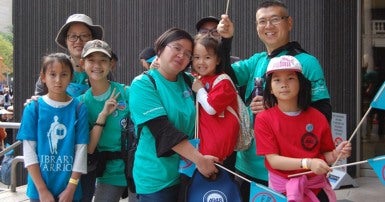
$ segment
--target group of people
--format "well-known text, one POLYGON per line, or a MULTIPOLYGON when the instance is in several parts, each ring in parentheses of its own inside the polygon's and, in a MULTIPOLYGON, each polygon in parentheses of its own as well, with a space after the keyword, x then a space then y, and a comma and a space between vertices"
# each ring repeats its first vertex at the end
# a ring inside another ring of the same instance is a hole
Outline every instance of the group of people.
MULTIPOLYGON (((333 142, 330 128, 331 110, 330 99, 322 68, 317 59, 303 50, 297 42, 290 41, 290 32, 294 24, 285 4, 275 0, 261 2, 256 12, 257 34, 266 47, 266 51, 255 54, 249 58, 235 62, 230 55, 234 26, 228 15, 222 15, 220 19, 208 17, 198 22, 196 26, 198 32, 194 37, 184 30, 177 28, 168 29, 156 39, 154 47, 156 58, 143 56, 144 63, 151 59, 157 63, 144 74, 140 74, 128 85, 112 81, 108 76, 115 65, 111 48, 103 39, 103 28, 93 24, 91 18, 83 14, 75 14, 69 17, 57 35, 56 42, 69 51, 69 56, 62 53, 53 53, 44 57, 40 77, 40 86, 47 87, 45 92, 25 106, 18 137, 23 143, 25 166, 29 172, 27 194, 31 201, 92 201, 118 201, 126 190, 125 163, 121 155, 123 145, 121 133, 132 120, 139 139, 133 166, 133 174, 137 193, 128 193, 129 201, 154 202, 182 201, 185 187, 178 169, 181 158, 188 159, 196 165, 196 169, 205 176, 214 179, 218 171, 216 163, 227 165, 244 177, 267 186, 295 201, 337 201, 325 175, 332 170, 328 167, 339 157, 346 158, 351 154, 351 144, 345 140, 336 147, 333 142), (237 94, 240 88, 244 89, 244 100, 250 107, 255 133, 255 140, 247 150, 234 152, 239 130, 237 94), (264 78, 264 96, 251 96, 254 89, 254 78, 264 78), (95 169, 91 168, 90 157, 99 152, 99 161, 95 169), (312 174, 289 179, 288 175, 311 170, 312 174), (197 149, 189 140, 196 137, 201 140, 197 149)), ((243 201, 249 201, 249 183, 239 178, 243 201)))

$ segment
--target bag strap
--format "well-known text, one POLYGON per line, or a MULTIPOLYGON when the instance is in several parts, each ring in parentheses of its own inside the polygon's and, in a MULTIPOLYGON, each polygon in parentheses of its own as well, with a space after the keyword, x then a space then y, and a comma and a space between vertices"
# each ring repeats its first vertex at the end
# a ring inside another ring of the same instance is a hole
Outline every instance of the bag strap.
MULTIPOLYGON (((223 73, 224 74, 220 74, 214 81, 212 87, 213 87, 219 83, 220 81, 225 80, 226 80, 226 79, 230 81, 236 91, 237 91, 237 90, 233 82, 229 76, 227 74, 223 73)), ((241 122, 240 118, 239 116, 233 108, 229 106, 227 106, 226 109, 236 117, 239 123, 241 122)), ((237 99, 237 103, 238 102, 241 100, 237 99)), ((238 94, 237 96, 239 96, 238 94)), ((239 106, 239 103, 238 104, 239 106)))

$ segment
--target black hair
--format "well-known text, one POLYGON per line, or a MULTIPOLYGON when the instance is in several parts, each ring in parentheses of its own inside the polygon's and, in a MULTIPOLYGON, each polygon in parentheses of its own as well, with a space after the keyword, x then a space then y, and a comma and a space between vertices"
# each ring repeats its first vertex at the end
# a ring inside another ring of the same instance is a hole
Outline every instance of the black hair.
POLYGON ((222 73, 224 71, 222 55, 221 47, 221 43, 218 38, 216 38, 212 36, 208 33, 209 34, 197 34, 195 37, 195 44, 199 44, 203 45, 206 49, 207 51, 212 50, 219 60, 219 64, 217 65, 215 70, 216 74, 222 73))
MULTIPOLYGON (((305 110, 310 106, 311 102, 311 83, 302 73, 298 72, 296 72, 299 82, 298 105, 298 106, 301 110, 305 110)), ((278 103, 276 98, 271 92, 271 86, 272 74, 268 74, 266 78, 266 83, 263 95, 264 99, 264 104, 265 108, 269 108, 274 106, 278 103)))
POLYGON ((276 7, 280 7, 284 8, 285 11, 288 15, 288 9, 286 5, 282 2, 278 0, 266 0, 268 1, 264 1, 259 4, 256 10, 257 11, 262 8, 266 8, 276 6, 276 7))
POLYGON ((282 1, 278 0, 265 0, 267 1, 263 1, 258 5, 257 10, 259 10, 261 8, 266 8, 274 6, 282 7, 286 9, 287 9, 287 7, 282 1))
POLYGON ((157 56, 159 56, 163 51, 166 46, 170 43, 177 40, 186 39, 190 41, 192 45, 194 44, 194 40, 190 34, 184 30, 177 28, 171 28, 167 30, 160 36, 159 36, 155 42, 155 46, 154 48, 157 56))
POLYGON ((67 54, 58 52, 59 53, 52 53, 43 57, 42 62, 42 64, 40 74, 41 75, 46 73, 48 68, 55 62, 58 62, 64 66, 70 67, 71 77, 73 77, 74 71, 74 69, 71 61, 68 55, 67 54))

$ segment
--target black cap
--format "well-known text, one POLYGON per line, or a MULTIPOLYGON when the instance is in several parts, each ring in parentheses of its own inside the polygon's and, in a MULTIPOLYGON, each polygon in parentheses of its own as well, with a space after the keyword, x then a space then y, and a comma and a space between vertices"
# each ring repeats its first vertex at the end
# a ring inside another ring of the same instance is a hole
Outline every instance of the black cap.
POLYGON ((220 20, 216 17, 212 16, 208 16, 208 17, 201 18, 196 24, 196 28, 198 32, 199 31, 201 26, 205 23, 208 22, 214 22, 218 24, 220 20))
POLYGON ((154 49, 155 48, 149 47, 148 47, 144 49, 140 52, 139 57, 139 59, 143 59, 147 60, 151 58, 156 55, 156 53, 154 49))

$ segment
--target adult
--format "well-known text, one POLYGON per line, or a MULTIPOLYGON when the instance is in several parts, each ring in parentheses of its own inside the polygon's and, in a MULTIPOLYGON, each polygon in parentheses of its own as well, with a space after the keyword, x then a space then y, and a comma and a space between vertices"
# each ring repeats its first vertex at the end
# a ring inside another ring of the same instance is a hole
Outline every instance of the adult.
MULTIPOLYGON (((246 86, 244 99, 248 102, 250 99, 250 109, 254 115, 264 109, 262 96, 251 97, 254 87, 254 78, 264 78, 268 64, 271 58, 283 55, 293 55, 298 59, 302 66, 304 76, 311 81, 312 91, 311 106, 320 111, 330 122, 331 118, 331 113, 330 96, 326 84, 322 68, 317 58, 305 52, 296 41, 290 42, 290 35, 293 25, 293 19, 289 14, 285 4, 276 0, 262 2, 258 7, 256 13, 256 23, 258 36, 265 45, 266 51, 255 54, 249 58, 232 64, 232 69, 237 79, 239 86, 246 86)), ((268 174, 264 164, 264 157, 256 155, 256 146, 254 141, 248 150, 237 153, 236 163, 235 168, 239 173, 249 179, 267 186, 268 174)), ((248 183, 240 180, 243 198, 248 200, 250 187, 248 183)))
MULTIPOLYGON (((56 37, 55 42, 62 48, 67 50, 74 68, 74 76, 71 82, 67 88, 67 93, 72 96, 75 97, 82 94, 89 88, 88 79, 86 74, 79 64, 81 58, 81 54, 84 46, 86 42, 95 39, 103 39, 104 33, 102 26, 98 25, 94 25, 92 19, 88 16, 84 14, 73 14, 67 18, 66 22, 60 29, 56 37)), ((46 94, 47 90, 46 86, 39 79, 35 86, 35 95, 42 95, 46 94)))
POLYGON ((188 159, 195 163, 199 172, 208 177, 218 172, 214 164, 219 158, 207 155, 202 155, 188 140, 194 137, 194 122, 196 113, 192 91, 184 78, 183 72, 190 62, 193 49, 193 39, 186 31, 176 28, 171 28, 163 33, 155 42, 155 48, 159 65, 157 68, 150 69, 147 74, 142 74, 136 77, 131 84, 130 89, 129 106, 131 114, 131 118, 138 132, 139 138, 133 169, 133 174, 137 193, 141 202, 147 201, 168 202, 177 201, 181 185, 178 169, 181 157, 188 159))

